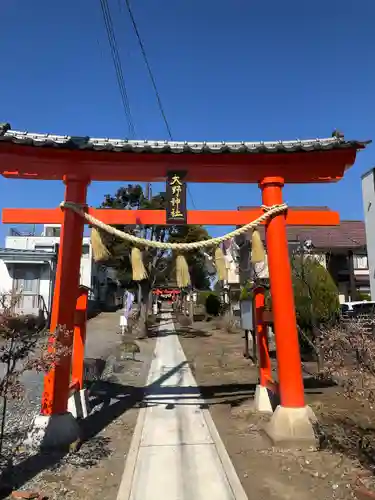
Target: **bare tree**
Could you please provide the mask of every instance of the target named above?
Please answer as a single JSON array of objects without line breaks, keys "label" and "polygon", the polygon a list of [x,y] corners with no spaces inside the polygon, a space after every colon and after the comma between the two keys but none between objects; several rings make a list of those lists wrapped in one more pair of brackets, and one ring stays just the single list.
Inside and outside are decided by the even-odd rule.
[{"label": "bare tree", "polygon": [[340,387],[344,395],[349,398],[354,399],[363,404],[369,404],[372,409],[375,404],[375,358],[374,319],[369,317],[360,317],[358,318],[340,322],[333,326],[322,330],[320,346],[324,357],[324,368],[322,375],[335,381]]},{"label": "bare tree", "polygon": [[[20,299],[18,295],[2,293],[0,297],[0,395],[2,402],[0,421],[0,470],[11,466],[14,454],[25,436],[21,436],[19,430],[22,425],[19,419],[12,419],[12,425],[16,422],[19,428],[10,428],[7,424],[7,418],[11,412],[7,405],[11,401],[21,402],[25,394],[25,388],[22,382],[22,378],[26,372],[46,373],[58,363],[65,356],[72,352],[69,343],[65,342],[66,338],[71,336],[71,332],[67,331],[65,327],[60,327],[52,333],[40,328],[40,324],[35,316],[28,315],[22,316],[15,313]],[[8,457],[4,450],[4,443],[6,434],[11,436],[11,442],[7,443],[7,449],[11,452]]]}]

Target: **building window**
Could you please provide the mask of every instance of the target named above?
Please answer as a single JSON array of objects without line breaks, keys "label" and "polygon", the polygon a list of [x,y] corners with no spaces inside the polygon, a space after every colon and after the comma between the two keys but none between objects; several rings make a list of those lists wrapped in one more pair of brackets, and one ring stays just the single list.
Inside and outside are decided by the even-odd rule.
[{"label": "building window", "polygon": [[46,227],[45,234],[48,237],[60,237],[61,228],[59,227]]},{"label": "building window", "polygon": [[40,268],[35,266],[20,265],[20,266],[15,265],[13,271],[13,288],[16,293],[22,291],[26,293],[38,293],[39,286]]},{"label": "building window", "polygon": [[82,255],[89,255],[89,251],[90,249],[89,245],[85,244],[84,246],[83,244],[82,251]]},{"label": "building window", "polygon": [[368,269],[368,259],[367,255],[354,255],[353,257],[353,261],[354,269],[360,270],[361,269]]}]

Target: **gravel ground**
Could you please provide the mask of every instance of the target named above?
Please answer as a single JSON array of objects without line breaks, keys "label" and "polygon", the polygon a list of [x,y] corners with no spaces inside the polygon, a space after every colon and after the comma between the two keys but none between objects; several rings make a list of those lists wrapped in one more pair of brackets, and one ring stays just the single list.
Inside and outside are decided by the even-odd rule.
[{"label": "gravel ground", "polygon": [[[23,374],[21,381],[25,389],[25,397],[20,401],[8,401],[7,410],[6,428],[10,433],[16,427],[16,423],[22,435],[35,415],[39,413],[42,392],[43,388],[43,374],[39,374],[35,372],[30,371]],[[93,358],[106,359],[111,351],[118,341],[119,312],[113,313],[103,313],[88,322],[87,331],[87,341],[85,358]],[[5,369],[4,365],[0,364],[0,377],[2,377]]]},{"label": "gravel ground", "polygon": [[[124,360],[117,360],[118,347],[120,339],[118,333],[119,318],[120,313],[103,313],[88,322],[86,352],[85,358],[88,368],[87,372],[92,373],[93,363],[102,371],[101,380],[92,386],[92,403],[95,411],[100,411],[106,404],[102,396],[103,388],[100,384],[110,383],[110,388],[106,387],[104,392],[108,392],[111,401],[117,394],[111,394],[119,384],[117,383],[113,386],[114,378],[122,377],[121,373],[116,375],[116,371],[122,371],[124,367]],[[26,372],[22,380],[25,388],[25,397],[20,401],[10,401],[7,407],[6,430],[6,437],[3,456],[14,456],[14,450],[20,445],[18,461],[28,462],[32,461],[32,457],[25,455],[21,445],[23,439],[31,425],[34,417],[39,413],[43,381],[43,375],[32,372]],[[76,456],[64,457],[58,455],[38,456],[39,468],[43,468],[43,463],[54,470],[54,474],[69,464],[74,467],[79,466],[90,467],[112,453],[105,435],[92,437]],[[147,363],[139,363],[131,361],[134,366],[127,370],[128,379],[124,382],[135,384],[139,380],[143,379],[142,370],[146,370]],[[153,348],[146,345],[144,357],[142,351],[138,357],[141,362],[150,358],[149,350]],[[22,483],[24,480],[16,480],[16,483]],[[103,360],[99,364],[96,360]],[[64,486],[68,490],[70,486]],[[129,390],[127,396],[131,395]],[[0,495],[0,499],[5,497]]]}]

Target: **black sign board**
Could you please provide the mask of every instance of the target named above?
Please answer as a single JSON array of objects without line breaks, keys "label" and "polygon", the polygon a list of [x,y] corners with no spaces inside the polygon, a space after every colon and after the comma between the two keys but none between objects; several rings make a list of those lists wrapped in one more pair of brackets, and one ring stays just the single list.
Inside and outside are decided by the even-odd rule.
[{"label": "black sign board", "polygon": [[166,212],[167,224],[175,225],[187,223],[186,183],[184,180],[187,172],[177,171],[171,171],[167,173],[166,194],[166,199],[167,205]]}]

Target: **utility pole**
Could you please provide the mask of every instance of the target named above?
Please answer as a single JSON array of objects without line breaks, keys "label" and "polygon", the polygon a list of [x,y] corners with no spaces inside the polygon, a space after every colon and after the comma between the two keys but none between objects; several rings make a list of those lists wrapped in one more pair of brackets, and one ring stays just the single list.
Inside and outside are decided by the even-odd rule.
[{"label": "utility pole", "polygon": [[151,191],[151,183],[147,182],[149,183],[146,183],[146,197],[149,202],[151,199],[152,192]]}]

